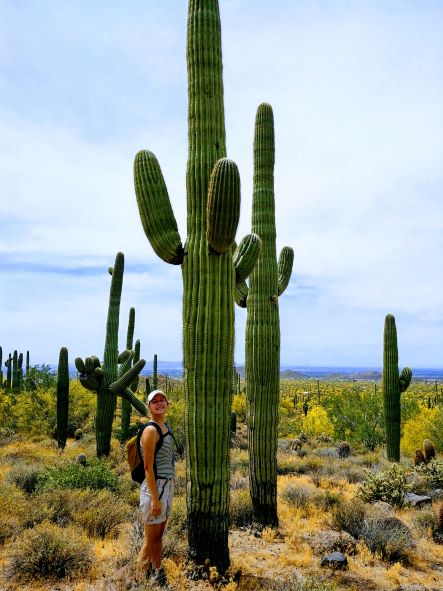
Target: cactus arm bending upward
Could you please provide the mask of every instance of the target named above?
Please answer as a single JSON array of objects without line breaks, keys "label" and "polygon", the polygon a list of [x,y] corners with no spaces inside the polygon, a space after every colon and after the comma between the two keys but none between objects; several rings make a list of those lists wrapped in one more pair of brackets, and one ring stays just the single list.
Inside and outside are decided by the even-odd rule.
[{"label": "cactus arm bending upward", "polygon": [[289,282],[292,272],[293,263],[294,257],[294,252],[291,247],[285,246],[282,250],[279,257],[278,264],[278,296],[280,296],[285,290]]},{"label": "cactus arm bending upward", "polygon": [[136,155],[134,167],[135,190],[141,219],[145,233],[157,255],[166,262],[177,265],[183,263],[183,248],[182,244],[164,180],[158,161],[154,154],[146,150],[142,150]]}]

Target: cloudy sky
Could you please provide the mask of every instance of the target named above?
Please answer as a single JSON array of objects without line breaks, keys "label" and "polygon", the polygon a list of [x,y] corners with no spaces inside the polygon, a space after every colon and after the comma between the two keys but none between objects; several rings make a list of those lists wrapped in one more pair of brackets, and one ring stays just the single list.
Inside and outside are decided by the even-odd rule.
[{"label": "cloudy sky", "polygon": [[[443,36],[443,4],[438,0],[297,0],[221,0],[228,156],[238,163],[242,179],[242,208],[239,237],[249,232],[251,215],[252,145],[255,110],[262,101],[273,104],[276,130],[276,215],[278,252],[286,243],[296,250],[291,284],[279,301],[282,333],[282,365],[381,366],[384,315],[396,315],[401,364],[419,367],[443,367]],[[136,337],[141,339],[143,356],[177,361],[181,360],[181,271],[158,260],[143,233],[133,189],[132,161],[139,148],[155,151],[164,173],[183,240],[186,231],[185,176],[187,152],[185,34],[186,0],[130,0],[124,3],[113,0],[0,0],[0,319],[0,343],[4,352],[31,350],[31,363],[56,362],[61,345],[69,348],[70,357],[102,354],[110,279],[107,270],[120,250],[126,260],[121,315],[121,344],[123,348],[129,307],[136,307]],[[245,311],[237,309],[236,360],[243,362]]]}]

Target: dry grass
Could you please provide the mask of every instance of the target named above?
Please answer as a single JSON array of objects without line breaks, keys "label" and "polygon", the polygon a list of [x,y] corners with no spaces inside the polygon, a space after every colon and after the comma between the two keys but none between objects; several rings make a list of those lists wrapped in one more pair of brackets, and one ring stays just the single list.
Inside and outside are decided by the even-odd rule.
[{"label": "dry grass", "polygon": [[[331,531],[331,516],[336,500],[352,503],[364,469],[385,466],[383,455],[374,453],[354,454],[346,460],[340,460],[332,455],[307,445],[305,456],[283,452],[279,454],[278,498],[279,532],[268,528],[257,538],[247,530],[251,519],[251,506],[248,493],[248,459],[246,450],[233,448],[231,455],[231,501],[233,520],[230,536],[231,567],[233,572],[240,569],[249,582],[247,588],[252,590],[272,584],[279,591],[348,591],[362,589],[381,591],[392,591],[401,585],[414,584],[438,588],[443,577],[443,547],[434,543],[430,534],[432,519],[430,512],[409,509],[393,510],[393,514],[404,522],[411,530],[414,544],[408,565],[390,564],[371,552],[363,542],[358,543],[356,553],[348,557],[349,572],[333,574],[319,567],[321,557],[310,544],[310,540],[321,532]],[[50,440],[28,441],[17,438],[0,448],[0,510],[2,517],[0,536],[6,543],[0,556],[0,569],[8,567],[10,542],[26,528],[46,518],[60,524],[78,523],[84,526],[83,532],[88,532],[93,556],[90,571],[87,576],[79,575],[66,582],[58,581],[56,586],[62,591],[122,590],[127,585],[134,591],[148,590],[149,585],[137,585],[132,579],[132,566],[141,542],[141,529],[137,524],[138,487],[130,479],[120,444],[113,439],[110,466],[120,479],[113,509],[119,506],[125,515],[122,523],[115,529],[107,519],[101,520],[104,530],[95,530],[94,507],[90,493],[68,491],[64,493],[47,491],[36,496],[28,495],[11,483],[11,476],[18,466],[40,465],[47,469],[61,466],[73,461],[80,452],[92,459],[95,454],[94,437],[87,434],[80,442],[70,441],[62,454]],[[197,591],[211,588],[207,581],[190,582],[185,575],[186,548],[185,463],[180,461],[177,465],[178,482],[175,507],[165,537],[165,568],[172,591]],[[13,579],[0,581],[2,591],[48,590],[47,582],[36,579],[30,586]],[[113,503],[113,493],[106,493],[102,504]],[[236,582],[224,587],[225,591],[236,591]],[[108,538],[102,539],[93,538],[101,532]],[[84,519],[75,519],[73,513],[83,514]],[[119,580],[118,573],[123,569],[125,574]],[[100,497],[95,492],[94,503]],[[104,510],[104,517],[112,512]],[[369,515],[375,511],[368,507]]]}]

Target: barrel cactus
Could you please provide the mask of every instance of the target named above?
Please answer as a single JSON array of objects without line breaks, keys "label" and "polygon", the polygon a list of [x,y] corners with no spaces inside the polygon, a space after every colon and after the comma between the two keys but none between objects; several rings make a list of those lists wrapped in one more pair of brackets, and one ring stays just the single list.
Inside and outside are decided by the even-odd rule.
[{"label": "barrel cactus", "polygon": [[[238,265],[233,260],[235,235],[240,214],[240,180],[237,166],[226,157],[222,72],[220,16],[217,0],[189,0],[187,37],[189,149],[187,171],[187,239],[183,247],[160,167],[153,152],[140,151],[135,158],[135,187],[142,224],[154,251],[166,262],[182,266],[183,286],[183,328],[186,417],[188,542],[190,557],[200,565],[207,559],[223,571],[229,565],[228,532],[230,410],[233,386],[234,336],[234,290],[238,274]],[[244,255],[248,260],[249,248],[257,252],[258,236],[250,236],[248,248],[243,245]]]},{"label": "barrel cactus", "polygon": [[400,398],[402,392],[406,391],[412,379],[412,373],[411,369],[407,367],[402,369],[400,373],[398,367],[398,357],[397,334],[395,320],[393,315],[388,314],[385,319],[384,334],[383,371],[382,381],[387,450],[387,456],[389,461],[398,462],[400,459],[400,433],[401,411]]},{"label": "barrel cactus", "polygon": [[254,178],[252,216],[252,231],[260,236],[262,244],[257,264],[249,277],[249,287],[243,282],[241,293],[237,293],[237,303],[247,308],[245,360],[246,388],[248,407],[248,432],[250,488],[256,524],[261,527],[278,525],[277,510],[277,444],[280,377],[280,330],[278,298],[286,289],[291,275],[293,262],[293,249],[284,246],[277,263],[276,244],[274,178],[275,145],[273,111],[269,104],[260,104],[256,115],[254,145]]},{"label": "barrel cactus", "polygon": [[57,439],[58,447],[62,449],[65,447],[68,435],[69,399],[69,376],[68,355],[68,351],[66,347],[62,347],[60,350],[57,377],[57,383],[56,394],[57,400],[56,404],[57,422]]},{"label": "barrel cactus", "polygon": [[76,358],[75,362],[81,384],[87,389],[95,392],[97,396],[97,402],[95,426],[96,432],[96,449],[98,457],[109,455],[113,420],[116,404],[116,396],[119,395],[128,399],[135,406],[133,401],[135,397],[128,387],[145,365],[145,360],[141,359],[131,367],[133,352],[125,349],[119,356],[118,347],[118,336],[120,305],[123,280],[124,264],[124,253],[117,253],[114,267],[110,271],[112,276],[107,321],[103,365],[97,356],[86,357],[86,359]]}]

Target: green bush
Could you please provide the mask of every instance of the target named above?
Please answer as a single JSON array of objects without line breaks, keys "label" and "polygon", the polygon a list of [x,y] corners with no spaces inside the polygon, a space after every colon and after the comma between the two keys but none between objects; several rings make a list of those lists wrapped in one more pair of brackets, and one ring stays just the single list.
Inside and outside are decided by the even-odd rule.
[{"label": "green bush", "polygon": [[383,501],[395,506],[400,507],[404,505],[405,495],[411,488],[407,481],[406,473],[398,464],[394,464],[386,471],[382,471],[375,474],[368,474],[365,480],[361,485],[358,492],[359,496],[367,502]]},{"label": "green bush", "polygon": [[313,501],[314,505],[325,511],[329,511],[340,503],[341,497],[339,494],[326,490],[319,493],[314,496]]},{"label": "green bush", "polygon": [[105,460],[92,459],[85,467],[76,462],[60,468],[55,468],[48,471],[44,479],[39,482],[38,489],[40,491],[57,488],[68,489],[87,489],[100,490],[104,488],[114,491],[118,490],[118,478]]},{"label": "green bush", "polygon": [[427,532],[435,530],[437,526],[437,517],[435,513],[432,509],[422,509],[416,513],[413,520],[415,528],[422,533],[427,533]]},{"label": "green bush", "polygon": [[49,522],[45,522],[25,531],[10,545],[11,560],[9,566],[9,575],[16,578],[31,579],[37,577],[60,579],[86,573],[90,568],[92,561],[92,550],[90,544],[84,535],[75,528],[71,526],[63,528]]},{"label": "green bush", "polygon": [[332,508],[330,519],[330,527],[337,531],[345,531],[358,540],[363,529],[366,512],[364,503],[359,498],[355,498],[348,501],[341,501]]}]

